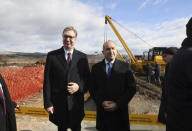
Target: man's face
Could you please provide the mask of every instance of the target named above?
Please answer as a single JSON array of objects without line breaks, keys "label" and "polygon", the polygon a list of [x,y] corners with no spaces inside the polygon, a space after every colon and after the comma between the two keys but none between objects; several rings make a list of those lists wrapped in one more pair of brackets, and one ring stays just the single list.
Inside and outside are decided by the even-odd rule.
[{"label": "man's face", "polygon": [[109,61],[111,61],[115,59],[117,54],[117,50],[115,44],[114,43],[110,41],[111,42],[108,42],[104,44],[103,53],[104,57]]},{"label": "man's face", "polygon": [[72,30],[68,30],[70,31],[65,31],[63,35],[63,44],[65,49],[68,50],[72,50],[74,47],[76,40],[76,36],[74,31]]},{"label": "man's face", "polygon": [[166,61],[164,62],[169,63],[171,60],[173,56],[174,55],[167,54],[163,54],[162,57],[163,57],[163,61]]}]

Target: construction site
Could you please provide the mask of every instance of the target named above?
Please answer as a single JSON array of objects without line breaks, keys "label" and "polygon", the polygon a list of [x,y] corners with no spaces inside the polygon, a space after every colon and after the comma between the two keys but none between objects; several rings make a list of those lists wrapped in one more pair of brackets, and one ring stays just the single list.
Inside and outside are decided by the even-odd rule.
[{"label": "construction site", "polygon": [[[18,131],[56,131],[57,127],[48,120],[48,114],[43,108],[43,91],[44,67],[46,60],[46,54],[36,53],[23,53],[5,52],[0,53],[0,72],[5,80],[9,90],[11,97],[13,101],[17,102],[20,108],[16,113],[16,117],[17,127]],[[162,59],[162,53],[165,48],[163,47],[154,47],[150,49],[146,52],[140,55],[134,55],[128,47],[126,43],[116,28],[111,20],[111,16],[105,16],[105,23],[110,25],[116,36],[122,44],[121,46],[125,49],[126,54],[118,53],[118,59],[127,62],[131,65],[137,85],[137,90],[136,94],[128,105],[129,107],[131,131],[165,131],[165,125],[157,122],[157,117],[159,110],[161,95],[161,84],[156,84],[153,80],[151,83],[147,82],[146,72],[145,69],[147,64],[150,63],[154,68],[157,64],[161,64],[161,72],[163,77],[165,70],[165,63]],[[96,115],[95,108],[96,108],[94,103],[90,96],[89,92],[84,94],[85,108],[85,117],[82,123],[82,131],[96,131],[95,125]],[[93,55],[88,55],[88,59],[90,70],[92,65],[100,61],[104,58],[102,54],[95,54]]]},{"label": "construction site", "polygon": [[[20,111],[16,111],[17,126],[19,131],[41,131],[45,130],[49,131],[56,130],[56,126],[50,123],[48,119],[48,115],[43,108],[43,98],[42,91],[43,83],[44,63],[38,64],[33,63],[30,67],[29,65],[23,66],[11,66],[5,65],[7,66],[1,66],[0,71],[5,80],[9,90],[12,100],[17,102],[20,107]],[[165,129],[164,125],[161,124],[156,121],[160,103],[161,92],[161,88],[151,83],[147,83],[144,76],[138,76],[135,73],[135,78],[137,82],[137,92],[136,94],[129,104],[129,113],[139,115],[137,116],[132,116],[131,124],[131,128],[138,131],[146,131],[154,129],[159,131]],[[88,114],[82,124],[83,124],[84,131],[95,130],[95,105],[93,101],[89,98],[89,93],[86,93],[84,97],[85,99],[85,111],[94,111],[90,114]],[[103,59],[103,56],[93,56],[89,56],[90,67],[94,63]],[[20,65],[25,63],[17,63]],[[36,107],[38,109],[32,109]],[[25,110],[29,110],[26,113]]]}]

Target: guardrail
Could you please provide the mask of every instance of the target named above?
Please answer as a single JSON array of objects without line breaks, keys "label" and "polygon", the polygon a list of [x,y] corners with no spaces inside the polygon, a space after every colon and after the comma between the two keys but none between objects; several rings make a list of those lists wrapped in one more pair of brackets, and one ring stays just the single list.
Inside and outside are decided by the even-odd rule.
[{"label": "guardrail", "polygon": [[[150,125],[154,125],[163,126],[165,125],[158,122],[157,121],[157,115],[140,114],[129,114],[130,122],[130,124],[135,124]],[[29,107],[25,107],[21,106],[20,108],[21,109],[16,111],[15,110],[16,114],[26,115],[42,117],[48,117],[49,115],[44,108]],[[85,115],[84,120],[93,121],[97,120],[96,119],[96,111],[85,111]]]}]

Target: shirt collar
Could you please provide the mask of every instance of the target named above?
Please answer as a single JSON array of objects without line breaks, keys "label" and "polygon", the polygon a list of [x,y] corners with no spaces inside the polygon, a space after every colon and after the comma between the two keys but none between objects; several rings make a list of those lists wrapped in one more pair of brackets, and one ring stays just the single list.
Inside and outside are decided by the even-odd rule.
[{"label": "shirt collar", "polygon": [[[109,64],[109,61],[106,59],[105,58],[105,62],[106,66],[108,62]],[[113,65],[113,64],[115,60],[115,59],[112,61],[110,61],[111,64]]]},{"label": "shirt collar", "polygon": [[72,51],[67,51],[63,46],[63,48],[66,56],[68,53],[71,53],[71,57],[72,56],[74,49],[70,50]]}]

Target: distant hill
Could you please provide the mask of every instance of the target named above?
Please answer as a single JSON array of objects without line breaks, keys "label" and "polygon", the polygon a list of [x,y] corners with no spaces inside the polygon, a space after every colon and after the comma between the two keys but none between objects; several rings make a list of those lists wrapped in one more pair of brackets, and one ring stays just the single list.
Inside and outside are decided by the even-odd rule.
[{"label": "distant hill", "polygon": [[15,52],[11,52],[5,51],[7,52],[0,52],[0,66],[24,66],[34,64],[38,61],[41,61],[46,59],[46,55],[48,54],[44,53],[38,53],[40,52],[31,53]]},{"label": "distant hill", "polygon": [[[46,53],[42,53],[38,52],[32,53],[14,52],[10,52],[6,51],[7,52],[0,52],[0,64],[1,68],[3,65],[3,67],[12,66],[28,66],[41,63],[45,63],[47,53],[46,55]],[[103,59],[103,55],[88,55],[88,59],[89,63],[93,64],[98,62],[102,60]]]},{"label": "distant hill", "polygon": [[15,54],[15,52],[5,51],[0,51],[0,55],[6,55],[11,54]]},{"label": "distant hill", "polygon": [[46,55],[47,53],[36,52],[32,53],[24,52],[18,52],[4,51],[0,51],[0,55],[10,55],[15,54],[19,55],[17,54],[24,55]]}]

